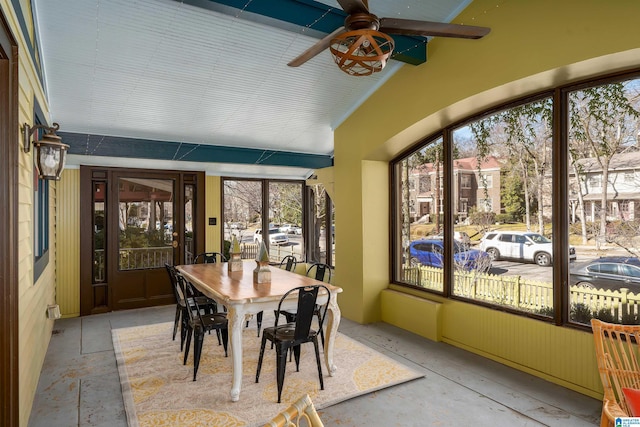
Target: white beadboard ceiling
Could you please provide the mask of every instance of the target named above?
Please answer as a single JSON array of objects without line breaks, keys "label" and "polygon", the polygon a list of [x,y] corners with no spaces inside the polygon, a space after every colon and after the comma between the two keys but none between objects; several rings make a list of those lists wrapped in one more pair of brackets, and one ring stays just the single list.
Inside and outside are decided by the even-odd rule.
[{"label": "white beadboard ceiling", "polygon": [[[401,66],[411,66],[393,60],[381,73],[366,77],[351,77],[339,70],[327,50],[298,68],[287,67],[287,63],[317,41],[302,27],[291,26],[291,31],[244,19],[240,9],[231,15],[196,6],[197,1],[153,0],[33,0],[52,122],[59,122],[61,132],[205,145],[248,148],[330,156],[333,151],[333,130],[362,102]],[[95,156],[95,148],[69,157],[69,164],[96,164],[119,166],[195,169],[218,175],[290,178],[305,178],[312,172],[310,168],[221,162],[185,162],[146,160],[142,163],[130,155],[103,157]],[[369,0],[370,11],[378,16],[448,22],[468,4],[471,0]],[[319,0],[324,4],[338,8],[336,0]]]}]

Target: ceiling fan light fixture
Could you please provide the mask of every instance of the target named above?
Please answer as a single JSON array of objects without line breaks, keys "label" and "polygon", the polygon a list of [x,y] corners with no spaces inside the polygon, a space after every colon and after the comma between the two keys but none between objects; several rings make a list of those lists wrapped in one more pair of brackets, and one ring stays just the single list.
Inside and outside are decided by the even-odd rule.
[{"label": "ceiling fan light fixture", "polygon": [[386,34],[376,30],[368,29],[357,29],[359,30],[348,31],[338,35],[331,40],[330,50],[333,56],[334,60],[341,70],[352,76],[367,76],[380,71],[384,68],[392,53],[394,48],[394,40]]}]

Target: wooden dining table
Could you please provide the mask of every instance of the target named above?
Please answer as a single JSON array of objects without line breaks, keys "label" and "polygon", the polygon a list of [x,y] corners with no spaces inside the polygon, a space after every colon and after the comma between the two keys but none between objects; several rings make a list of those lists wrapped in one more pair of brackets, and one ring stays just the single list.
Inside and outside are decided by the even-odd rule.
[{"label": "wooden dining table", "polygon": [[[325,283],[306,276],[272,266],[270,283],[254,283],[253,271],[257,265],[255,261],[244,260],[242,271],[229,272],[227,263],[194,264],[176,266],[177,270],[201,292],[226,307],[229,326],[229,336],[233,378],[231,390],[231,401],[238,401],[240,396],[243,368],[242,332],[247,317],[267,310],[276,310],[281,299],[287,291],[297,287],[322,284],[329,288],[329,295],[320,291],[317,304],[327,304],[326,329],[324,348],[324,356],[328,374],[332,377],[337,370],[333,360],[333,349],[341,315],[336,296],[342,292],[342,288]],[[296,309],[297,297],[293,295],[282,304],[282,310]]]}]

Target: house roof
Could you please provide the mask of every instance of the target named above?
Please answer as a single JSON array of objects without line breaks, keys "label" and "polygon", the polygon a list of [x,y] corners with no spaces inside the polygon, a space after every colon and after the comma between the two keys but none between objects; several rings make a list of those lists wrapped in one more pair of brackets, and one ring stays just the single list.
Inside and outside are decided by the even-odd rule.
[{"label": "house roof", "polygon": [[[454,160],[453,164],[454,168],[454,172],[462,172],[460,171],[475,172],[478,170],[478,159],[475,157],[468,157]],[[495,170],[500,170],[502,166],[499,160],[493,156],[488,156],[480,163],[480,169],[484,171]],[[422,174],[435,172],[435,167],[433,163],[425,163],[415,168],[413,174]]]},{"label": "house roof", "polygon": [[[640,151],[632,151],[612,155],[609,167],[609,171],[619,171],[640,169]],[[597,172],[601,172],[602,168],[596,157],[580,159],[576,162],[582,166],[584,172],[590,173]]]}]

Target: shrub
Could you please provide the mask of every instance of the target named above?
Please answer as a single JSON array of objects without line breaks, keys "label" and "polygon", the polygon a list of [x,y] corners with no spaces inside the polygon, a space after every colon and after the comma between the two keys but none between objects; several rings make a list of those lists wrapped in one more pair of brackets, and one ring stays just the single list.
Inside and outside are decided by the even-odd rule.
[{"label": "shrub", "polygon": [[571,304],[570,315],[570,320],[579,323],[585,324],[589,324],[592,317],[593,317],[590,308],[586,304],[580,303]]},{"label": "shrub", "polygon": [[613,316],[610,309],[606,308],[602,308],[595,312],[593,316],[593,317],[602,321],[610,323],[619,323]]}]

